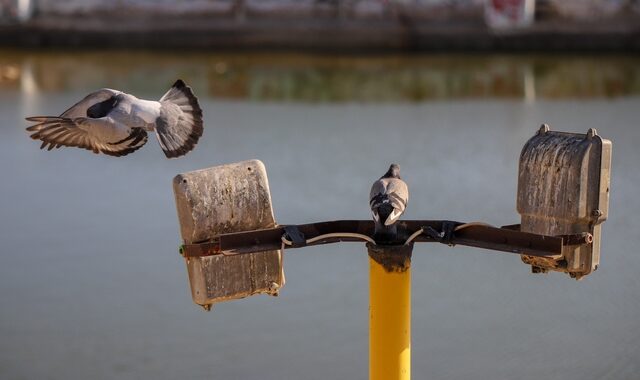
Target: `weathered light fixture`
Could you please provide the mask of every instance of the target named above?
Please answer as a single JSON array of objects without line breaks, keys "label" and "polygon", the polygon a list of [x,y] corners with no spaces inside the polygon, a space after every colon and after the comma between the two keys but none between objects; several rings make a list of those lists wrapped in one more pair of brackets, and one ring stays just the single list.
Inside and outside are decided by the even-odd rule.
[{"label": "weathered light fixture", "polygon": [[521,216],[521,231],[550,236],[571,235],[578,237],[573,244],[564,245],[561,254],[544,257],[537,257],[524,254],[521,260],[531,265],[534,274],[550,270],[565,272],[577,280],[597,269],[600,260],[601,224],[607,219],[610,187],[611,141],[601,138],[593,128],[585,134],[580,134],[550,131],[549,125],[542,125],[537,134],[525,144],[520,157],[518,183],[517,209]]},{"label": "weathered light fixture", "polygon": [[[173,181],[173,185],[182,238],[185,244],[195,244],[215,240],[216,235],[275,227],[268,182],[264,165],[259,161],[253,160],[194,171],[176,176]],[[194,257],[185,257],[194,302],[209,310],[214,303],[259,294],[277,295],[279,288],[284,285],[284,274],[282,268],[282,256],[279,248],[243,255],[218,254]]]}]

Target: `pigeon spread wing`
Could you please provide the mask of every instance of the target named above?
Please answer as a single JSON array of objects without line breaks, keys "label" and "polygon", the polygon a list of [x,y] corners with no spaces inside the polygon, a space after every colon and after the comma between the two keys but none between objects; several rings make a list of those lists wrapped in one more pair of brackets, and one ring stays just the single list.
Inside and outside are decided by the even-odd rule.
[{"label": "pigeon spread wing", "polygon": [[42,116],[26,118],[29,121],[37,123],[26,130],[33,133],[29,136],[33,139],[42,141],[41,149],[46,147],[50,150],[64,146],[80,147],[98,153],[102,153],[113,156],[124,156],[142,147],[147,142],[147,133],[141,128],[129,128],[118,123],[109,117],[94,119],[83,117],[74,118]]},{"label": "pigeon spread wing", "polygon": [[72,106],[61,114],[60,117],[70,118],[85,117],[87,116],[87,110],[92,106],[98,103],[103,102],[107,100],[111,97],[118,93],[117,91],[105,88],[94,92],[88,95],[84,98]]}]

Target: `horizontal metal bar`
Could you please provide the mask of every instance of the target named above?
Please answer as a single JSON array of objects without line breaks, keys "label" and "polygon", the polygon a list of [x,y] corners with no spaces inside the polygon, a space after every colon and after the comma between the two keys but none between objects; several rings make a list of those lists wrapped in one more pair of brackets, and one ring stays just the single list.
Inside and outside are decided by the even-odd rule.
[{"label": "horizontal metal bar", "polygon": [[[547,236],[523,232],[511,229],[500,228],[483,225],[471,224],[454,232],[450,243],[499,251],[536,256],[551,256],[560,255],[562,251],[562,246],[567,244],[562,237]],[[196,244],[185,244],[181,251],[184,257],[198,257],[222,254],[242,254],[281,249],[283,245],[281,239],[285,232],[283,225],[275,228],[217,235],[209,241]],[[340,220],[299,225],[295,225],[307,240],[331,233],[354,233],[373,237],[374,229],[374,221],[364,220]],[[444,221],[461,227],[464,223],[439,220],[409,220],[400,222],[398,227],[399,235],[398,243],[400,244],[409,236],[422,228],[431,227],[441,232]],[[344,241],[363,241],[353,237],[329,237],[307,244],[307,246],[326,244]],[[424,233],[415,238],[414,242],[438,242]],[[295,248],[290,245],[284,248]],[[570,239],[573,244],[576,239]]]}]

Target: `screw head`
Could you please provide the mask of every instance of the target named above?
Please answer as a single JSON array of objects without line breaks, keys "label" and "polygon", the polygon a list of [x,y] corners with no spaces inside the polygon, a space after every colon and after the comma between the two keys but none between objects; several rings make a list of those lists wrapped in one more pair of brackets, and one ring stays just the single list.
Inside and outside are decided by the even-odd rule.
[{"label": "screw head", "polygon": [[542,124],[538,131],[539,136],[540,135],[543,135],[551,130],[548,124]]}]

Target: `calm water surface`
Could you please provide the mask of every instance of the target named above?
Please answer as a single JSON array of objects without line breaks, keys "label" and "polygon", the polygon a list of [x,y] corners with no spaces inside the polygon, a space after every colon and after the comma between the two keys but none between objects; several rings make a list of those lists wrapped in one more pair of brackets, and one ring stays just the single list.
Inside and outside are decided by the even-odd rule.
[{"label": "calm water surface", "polygon": [[[451,56],[358,58],[247,54],[235,55],[111,53],[0,53],[0,243],[0,379],[367,379],[367,257],[362,244],[351,243],[296,250],[285,253],[286,286],[277,299],[263,296],[222,304],[207,314],[191,302],[185,268],[176,250],[180,242],[170,179],[180,172],[251,158],[263,159],[268,170],[276,218],[282,224],[349,218],[368,218],[367,197],[370,184],[393,161],[401,164],[413,197],[405,218],[480,220],[499,225],[518,222],[515,204],[517,161],[522,145],[544,121],[555,129],[583,132],[592,127],[614,143],[610,220],[604,225],[601,269],[579,283],[561,274],[533,275],[517,256],[470,248],[435,245],[416,245],[413,263],[413,373],[415,379],[637,379],[640,368],[640,257],[638,234],[640,170],[640,59],[623,57]],[[136,154],[118,159],[73,149],[44,152],[26,135],[25,115],[57,114],[92,89],[107,86],[158,99],[177,76],[193,85],[205,112],[206,131],[196,150],[180,160],[166,160],[153,138]]]}]

